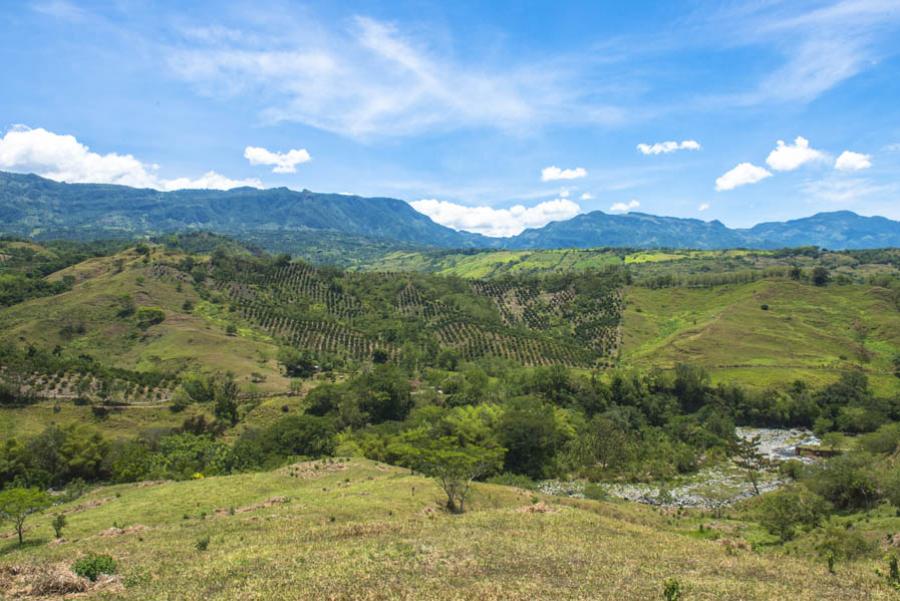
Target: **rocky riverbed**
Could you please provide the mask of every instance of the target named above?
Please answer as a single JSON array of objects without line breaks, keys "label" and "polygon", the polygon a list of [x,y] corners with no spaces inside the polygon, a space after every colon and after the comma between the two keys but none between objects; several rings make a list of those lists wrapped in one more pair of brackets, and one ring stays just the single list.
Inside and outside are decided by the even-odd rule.
[{"label": "rocky riverbed", "polygon": [[[705,469],[687,478],[665,483],[601,483],[602,490],[609,496],[658,506],[695,507],[712,509],[729,505],[753,495],[753,488],[743,471],[729,463]],[[792,459],[808,462],[813,460],[798,455],[797,446],[813,446],[819,444],[819,440],[809,430],[797,429],[737,428],[737,436],[748,439],[759,436],[757,449],[775,463]],[[540,483],[540,490],[547,494],[577,497],[585,497],[585,483],[580,481],[565,482],[554,480]],[[784,483],[773,471],[764,475],[759,485],[760,492],[774,490]]]}]

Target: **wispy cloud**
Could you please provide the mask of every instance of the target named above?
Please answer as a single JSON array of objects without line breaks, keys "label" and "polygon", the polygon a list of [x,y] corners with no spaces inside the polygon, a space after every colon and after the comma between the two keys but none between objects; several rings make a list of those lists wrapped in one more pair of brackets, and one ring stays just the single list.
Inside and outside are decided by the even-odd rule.
[{"label": "wispy cloud", "polygon": [[415,134],[427,131],[477,127],[516,131],[530,129],[552,123],[618,123],[626,118],[626,111],[614,105],[586,99],[588,92],[579,81],[579,65],[555,58],[544,64],[529,62],[493,67],[461,60],[401,30],[397,25],[358,15],[347,30],[334,30],[321,37],[298,36],[292,41],[277,33],[267,36],[225,28],[210,27],[187,29],[183,46],[168,51],[168,64],[175,74],[210,95],[261,92],[266,101],[261,115],[270,122],[299,122],[354,138]]},{"label": "wispy cloud", "polygon": [[717,31],[721,44],[733,46],[758,46],[773,50],[781,57],[781,63],[762,77],[755,87],[720,99],[748,105],[770,102],[808,102],[898,50],[891,40],[900,25],[900,5],[894,0],[843,0],[829,3],[765,2],[738,5],[715,13],[709,20],[710,30]]}]

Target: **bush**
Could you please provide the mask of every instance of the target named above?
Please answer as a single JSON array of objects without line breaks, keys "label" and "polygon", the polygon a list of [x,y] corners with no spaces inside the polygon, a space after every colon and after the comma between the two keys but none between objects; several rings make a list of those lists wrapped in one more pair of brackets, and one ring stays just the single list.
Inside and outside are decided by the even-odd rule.
[{"label": "bush", "polygon": [[879,497],[879,487],[872,466],[874,462],[870,453],[856,452],[833,458],[809,470],[803,481],[806,487],[828,500],[837,508],[843,510],[865,509],[873,506]]},{"label": "bush", "polygon": [[138,308],[136,314],[138,325],[140,328],[145,329],[153,325],[161,323],[165,320],[165,312],[159,307],[143,306]]},{"label": "bush", "polygon": [[79,576],[87,578],[93,582],[102,574],[112,575],[116,573],[116,562],[110,555],[100,555],[91,553],[75,562],[72,566],[72,570]]},{"label": "bush", "polygon": [[768,494],[762,500],[759,506],[759,522],[768,532],[777,536],[781,542],[787,542],[795,536],[797,527],[816,527],[828,513],[830,506],[821,496],[801,488],[793,490],[785,490]]}]

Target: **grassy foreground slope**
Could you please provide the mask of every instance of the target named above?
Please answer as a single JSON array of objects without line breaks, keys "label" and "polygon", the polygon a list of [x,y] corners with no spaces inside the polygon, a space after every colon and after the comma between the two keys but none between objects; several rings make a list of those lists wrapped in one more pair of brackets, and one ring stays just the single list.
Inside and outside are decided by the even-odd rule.
[{"label": "grassy foreground slope", "polygon": [[440,493],[433,483],[403,470],[359,459],[291,465],[278,471],[178,482],[148,483],[103,487],[59,509],[68,513],[64,542],[49,544],[53,536],[47,515],[31,517],[30,543],[18,548],[10,537],[0,540],[0,589],[13,597],[33,587],[72,580],[67,567],[86,552],[109,553],[118,563],[118,576],[89,586],[84,598],[161,599],[660,599],[664,580],[677,577],[688,599],[746,600],[759,599],[830,600],[894,598],[868,563],[840,564],[837,576],[829,575],[823,562],[745,550],[727,552],[724,544],[679,532],[678,519],[661,516],[649,507],[588,501],[548,499],[535,505],[530,492],[501,486],[478,485],[468,513],[455,517],[439,509]]},{"label": "grassy foreground slope", "polygon": [[699,289],[681,288],[654,289],[631,287],[627,290],[623,326],[623,362],[631,365],[669,367],[680,361],[702,365],[718,379],[761,386],[801,379],[818,384],[831,381],[843,368],[860,367],[867,373],[875,389],[886,393],[898,390],[899,381],[893,374],[892,359],[900,350],[900,321],[889,290],[872,286],[852,285],[820,287],[787,280],[763,280],[755,282]]}]

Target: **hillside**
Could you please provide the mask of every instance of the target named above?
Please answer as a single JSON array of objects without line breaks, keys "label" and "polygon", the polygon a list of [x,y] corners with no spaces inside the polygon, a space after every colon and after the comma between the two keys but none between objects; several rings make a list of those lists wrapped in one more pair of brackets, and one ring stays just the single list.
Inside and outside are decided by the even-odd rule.
[{"label": "hillside", "polygon": [[[0,542],[0,588],[14,594],[36,586],[59,593],[87,590],[80,598],[178,599],[661,599],[665,580],[675,577],[687,599],[743,600],[789,598],[800,600],[889,599],[893,594],[873,572],[873,560],[842,566],[839,577],[828,576],[823,563],[775,552],[755,553],[728,542],[744,536],[760,537],[751,524],[690,514],[666,517],[649,508],[627,504],[541,497],[517,488],[478,484],[468,513],[457,517],[440,511],[440,492],[432,482],[405,470],[367,461],[333,459],[296,464],[276,471],[178,482],[152,482],[103,487],[55,509],[68,515],[63,541],[50,545],[53,533],[45,516],[32,517],[28,535],[32,543],[20,548],[11,542]],[[68,569],[73,561],[89,552],[110,554],[117,563],[116,575],[93,583],[75,578]],[[698,525],[704,523],[710,536],[696,536]]]},{"label": "hillside", "polygon": [[623,326],[622,364],[644,367],[671,367],[682,361],[705,367],[717,382],[745,382],[758,388],[798,379],[819,384],[832,380],[835,373],[858,366],[868,375],[875,386],[886,393],[898,394],[900,387],[893,371],[893,359],[900,350],[900,321],[893,296],[887,289],[862,285],[818,287],[791,281],[764,280],[751,283],[719,286],[711,289],[668,288],[658,289],[632,287],[627,290]]},{"label": "hillside", "polygon": [[837,249],[900,247],[900,223],[880,217],[863,217],[848,211],[825,213],[782,223],[763,223],[748,229],[729,229],[723,223],[636,213],[613,215],[595,211],[526,231],[509,238],[491,238],[441,226],[400,199],[317,193],[306,190],[237,188],[227,191],[205,190],[182,190],[167,192],[110,185],[60,183],[36,176],[0,172],[0,233],[32,237],[37,239],[70,238],[79,239],[130,238],[166,233],[203,230],[235,236],[273,251],[300,254],[311,259],[349,266],[380,253],[426,248],[482,248],[537,249],[608,247],[721,249],[738,248],[774,249],[792,246],[814,246]]},{"label": "hillside", "polygon": [[129,237],[170,232],[205,230],[221,234],[247,234],[276,238],[278,233],[317,230],[332,231],[365,238],[380,238],[426,246],[467,247],[475,244],[481,239],[477,235],[458,232],[437,224],[402,201],[388,198],[365,198],[347,195],[292,191],[285,188],[270,189],[238,188],[227,191],[203,190],[183,190],[168,192],[111,185],[61,183],[35,176],[0,172],[0,221],[3,233],[45,238],[62,237],[84,239],[111,237]]},{"label": "hillside", "polygon": [[[174,374],[192,370],[234,371],[242,384],[263,392],[284,392],[290,387],[276,358],[281,347],[291,346],[317,354],[318,360],[336,364],[370,361],[375,353],[405,364],[497,358],[528,366],[558,364],[584,368],[599,366],[673,367],[678,362],[698,363],[718,378],[759,386],[790,382],[799,377],[824,384],[842,370],[856,367],[868,374],[878,391],[897,391],[892,362],[900,350],[897,289],[888,287],[897,273],[894,254],[812,253],[776,254],[739,251],[502,251],[455,254],[396,253],[372,266],[392,271],[350,273],[234,253],[213,258],[151,245],[144,254],[133,249],[76,263],[45,278],[51,288],[71,280],[72,286],[0,310],[1,341],[49,350],[60,348],[68,357],[86,353],[101,363],[126,369]],[[140,307],[158,307],[165,315],[160,322],[141,327],[132,312]],[[807,280],[814,267],[825,265],[835,283],[817,287]],[[802,281],[788,278],[789,265],[801,266]],[[123,314],[123,303],[131,303],[132,313]]]}]

